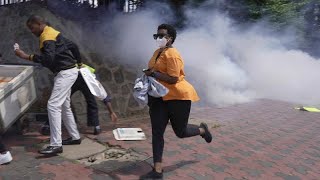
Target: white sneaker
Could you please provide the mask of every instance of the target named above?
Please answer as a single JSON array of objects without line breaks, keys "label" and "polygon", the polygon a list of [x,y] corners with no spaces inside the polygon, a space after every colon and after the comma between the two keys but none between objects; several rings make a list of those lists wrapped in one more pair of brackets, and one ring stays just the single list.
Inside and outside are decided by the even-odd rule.
[{"label": "white sneaker", "polygon": [[8,151],[4,154],[0,154],[0,165],[8,163],[12,161],[12,157],[10,152]]}]

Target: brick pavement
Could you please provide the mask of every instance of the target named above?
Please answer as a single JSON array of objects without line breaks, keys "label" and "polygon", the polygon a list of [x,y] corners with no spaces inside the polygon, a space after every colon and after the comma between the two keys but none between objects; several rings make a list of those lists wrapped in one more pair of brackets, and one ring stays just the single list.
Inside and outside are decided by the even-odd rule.
[{"label": "brick pavement", "polygon": [[[320,179],[320,113],[312,113],[293,110],[294,105],[289,103],[267,100],[260,100],[253,102],[221,108],[193,108],[191,115],[191,122],[196,123],[204,121],[209,124],[215,137],[212,143],[208,144],[200,137],[195,137],[184,139],[180,139],[175,136],[170,126],[168,126],[165,136],[164,165],[165,179],[169,179],[230,180],[250,179],[275,180],[315,180]],[[150,170],[152,160],[150,123],[148,119],[135,120],[119,122],[116,127],[141,127],[149,138],[145,141],[126,142],[114,140],[111,130],[115,127],[111,125],[104,125],[104,132],[98,136],[88,135],[89,130],[83,129],[82,132],[88,137],[109,145],[115,145],[144,154],[149,158],[145,161],[133,164],[129,164],[111,172],[104,172],[98,171],[91,167],[86,167],[81,164],[57,157],[42,159],[35,152],[36,148],[33,144],[46,138],[34,132],[28,133],[24,136],[14,136],[9,134],[5,138],[7,144],[12,147],[12,152],[14,156],[14,160],[11,164],[0,167],[0,178],[5,179],[136,179],[140,175]]]}]

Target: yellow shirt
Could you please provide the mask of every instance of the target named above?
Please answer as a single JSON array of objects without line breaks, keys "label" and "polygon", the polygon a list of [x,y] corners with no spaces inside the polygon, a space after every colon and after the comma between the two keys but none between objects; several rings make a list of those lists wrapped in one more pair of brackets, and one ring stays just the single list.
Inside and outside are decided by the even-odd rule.
[{"label": "yellow shirt", "polygon": [[148,66],[150,69],[154,69],[154,71],[156,71],[169,75],[173,77],[177,77],[179,78],[177,83],[175,84],[170,84],[163,81],[159,80],[158,81],[167,88],[169,89],[169,93],[165,96],[163,98],[164,101],[169,100],[186,100],[197,101],[200,99],[197,94],[197,93],[194,88],[190,83],[185,80],[184,65],[183,59],[182,58],[180,54],[177,50],[176,48],[168,48],[164,50],[156,61],[156,58],[159,53],[160,49],[156,50],[153,55],[149,62]]},{"label": "yellow shirt", "polygon": [[40,36],[40,49],[44,48],[43,47],[43,45],[44,41],[51,40],[56,41],[57,36],[61,33],[60,32],[49,26],[45,26],[45,27],[41,35]]}]

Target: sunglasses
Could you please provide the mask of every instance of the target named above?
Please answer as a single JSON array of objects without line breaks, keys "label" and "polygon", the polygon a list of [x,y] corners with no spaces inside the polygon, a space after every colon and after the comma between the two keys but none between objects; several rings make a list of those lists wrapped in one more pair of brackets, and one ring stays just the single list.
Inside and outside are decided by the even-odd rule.
[{"label": "sunglasses", "polygon": [[164,37],[168,35],[169,34],[153,34],[153,38],[156,40],[158,38],[162,39]]}]

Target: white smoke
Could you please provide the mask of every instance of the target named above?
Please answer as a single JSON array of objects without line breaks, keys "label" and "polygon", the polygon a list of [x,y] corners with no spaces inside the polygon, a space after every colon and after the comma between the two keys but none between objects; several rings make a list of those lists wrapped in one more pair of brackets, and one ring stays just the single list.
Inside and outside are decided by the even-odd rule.
[{"label": "white smoke", "polygon": [[[297,49],[289,49],[286,47],[294,47],[290,43],[295,43],[294,33],[268,33],[268,26],[258,24],[244,30],[239,27],[228,17],[217,12],[209,11],[203,11],[200,9],[186,9],[187,19],[189,25],[182,30],[178,32],[178,36],[174,45],[180,52],[184,59],[187,76],[187,80],[191,82],[199,93],[203,101],[213,104],[220,105],[225,105],[246,102],[255,99],[264,98],[294,102],[304,104],[319,104],[320,100],[320,85],[317,80],[320,76],[320,61]],[[113,56],[118,57],[120,62],[130,64],[137,64],[140,66],[147,66],[148,61],[156,47],[152,34],[156,32],[158,24],[165,23],[163,20],[166,14],[171,14],[166,6],[157,7],[163,10],[162,14],[157,11],[143,11],[130,16],[121,15],[114,19],[111,24],[113,37],[109,37],[111,41],[105,43],[112,43]]]},{"label": "white smoke", "polygon": [[170,8],[166,5],[162,3],[153,3],[154,6],[159,6],[162,8],[157,8],[153,10],[149,9],[130,14],[119,14],[113,17],[107,17],[106,22],[107,22],[100,30],[104,36],[99,38],[96,43],[99,43],[101,48],[95,49],[102,51],[102,53],[108,52],[108,56],[110,56],[118,61],[123,64],[130,65],[134,67],[138,66],[142,69],[136,71],[142,72],[141,70],[147,66],[147,62],[151,57],[156,48],[153,36],[154,33],[157,33],[157,26],[162,23],[164,18],[161,18],[159,14],[166,14],[166,16],[171,16]]}]

